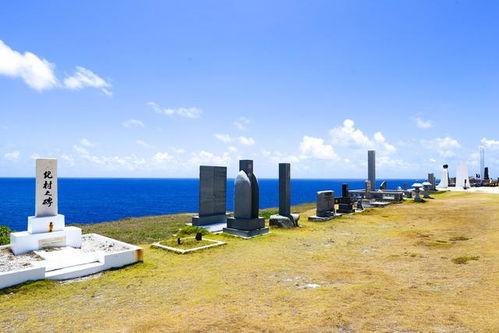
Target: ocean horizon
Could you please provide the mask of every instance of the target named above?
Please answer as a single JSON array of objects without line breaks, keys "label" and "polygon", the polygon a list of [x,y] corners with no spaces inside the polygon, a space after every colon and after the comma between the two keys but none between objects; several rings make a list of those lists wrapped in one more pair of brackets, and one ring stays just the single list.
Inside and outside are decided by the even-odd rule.
[{"label": "ocean horizon", "polygon": [[[113,221],[129,217],[135,217],[181,213],[194,213],[198,212],[199,178],[80,178],[60,177],[59,182],[59,213],[65,215],[66,223],[95,223]],[[27,177],[17,177],[15,178],[0,178],[0,185],[3,189],[0,199],[0,209],[3,213],[0,217],[0,225],[5,225],[14,230],[27,230],[27,217],[34,215],[35,203],[35,178]],[[341,187],[342,183],[348,183],[351,190],[364,188],[364,179],[350,179],[291,179],[291,204],[294,205],[316,201],[316,192],[322,190],[333,190],[337,196],[341,195]],[[278,179],[262,178],[259,180],[260,190],[260,209],[278,207]],[[389,189],[395,189],[399,186],[410,185],[414,182],[423,179],[380,179],[375,183],[378,188],[382,181],[386,181]],[[233,193],[234,179],[230,177],[227,181],[227,211],[233,211]]]}]

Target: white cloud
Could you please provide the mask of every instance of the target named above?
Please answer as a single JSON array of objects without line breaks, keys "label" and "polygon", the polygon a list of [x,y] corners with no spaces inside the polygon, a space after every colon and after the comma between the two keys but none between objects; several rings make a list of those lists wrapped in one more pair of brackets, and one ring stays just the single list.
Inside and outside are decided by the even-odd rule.
[{"label": "white cloud", "polygon": [[12,151],[14,152],[9,152],[4,154],[4,158],[11,161],[15,161],[19,159],[20,155],[20,152],[18,151]]},{"label": "white cloud", "polygon": [[38,153],[34,153],[30,155],[30,158],[34,160],[39,159],[41,157]]},{"label": "white cloud", "polygon": [[89,151],[85,148],[81,146],[77,145],[73,145],[73,151],[75,151],[77,153],[84,155],[88,155],[89,153]]},{"label": "white cloud", "polygon": [[156,113],[163,114],[169,116],[173,116],[175,115],[191,119],[196,119],[201,117],[202,111],[201,109],[194,107],[187,108],[183,108],[183,107],[175,109],[169,108],[164,108],[160,107],[157,103],[153,102],[148,102],[147,105],[149,105]]},{"label": "white cloud", "polygon": [[225,143],[229,143],[232,142],[232,139],[230,135],[226,134],[221,134],[217,133],[213,135],[215,136],[214,137],[219,140]]},{"label": "white cloud", "polygon": [[228,152],[226,152],[221,155],[217,155],[213,153],[205,151],[196,152],[192,153],[188,161],[191,165],[197,166],[202,164],[225,165],[229,164],[230,160],[230,156]]},{"label": "white cloud", "polygon": [[129,128],[140,127],[145,127],[145,125],[142,121],[135,119],[130,119],[122,123],[122,126]]},{"label": "white cloud", "polygon": [[460,144],[457,140],[448,136],[443,138],[437,138],[429,140],[421,140],[422,145],[428,149],[435,151],[443,158],[449,158],[455,156],[457,150],[461,148]]},{"label": "white cloud", "polygon": [[240,117],[239,119],[234,122],[234,126],[238,129],[242,131],[244,131],[246,130],[248,125],[249,125],[250,121],[248,118],[244,117]]},{"label": "white cloud", "polygon": [[332,146],[325,144],[324,140],[320,138],[311,137],[307,136],[304,136],[299,146],[300,151],[301,155],[301,158],[305,159],[310,158],[317,159],[330,160],[334,160],[338,159],[338,155],[334,151]]},{"label": "white cloud", "polygon": [[153,146],[146,142],[142,140],[138,139],[137,141],[136,139],[136,144],[145,148],[148,149],[152,148]]},{"label": "white cloud", "polygon": [[80,66],[77,66],[73,75],[65,78],[63,82],[64,86],[69,89],[74,90],[79,90],[86,87],[90,87],[99,89],[106,95],[111,97],[112,93],[109,89],[112,85],[106,81],[92,71]]},{"label": "white cloud", "polygon": [[417,127],[423,129],[428,129],[432,127],[434,126],[430,120],[423,120],[422,118],[418,117],[414,117],[413,119],[416,124]]},{"label": "white cloud", "polygon": [[153,161],[157,163],[161,163],[165,161],[169,161],[173,159],[173,156],[171,155],[167,152],[157,152],[152,158]]},{"label": "white cloud", "polygon": [[262,153],[266,158],[268,160],[273,163],[296,163],[300,162],[300,158],[298,156],[286,154],[279,151],[273,151],[263,150]]},{"label": "white cloud", "polygon": [[36,55],[30,52],[26,52],[23,54],[13,50],[0,39],[0,74],[15,78],[21,78],[27,85],[36,90],[40,91],[53,88],[57,86],[58,82],[53,70],[55,66],[45,59],[41,59]]},{"label": "white cloud", "polygon": [[374,134],[372,140],[359,129],[355,127],[355,122],[350,119],[345,119],[342,126],[334,128],[329,132],[331,138],[331,142],[336,146],[341,146],[346,147],[351,150],[358,149],[364,151],[370,149],[376,149],[379,155],[390,154],[396,151],[396,147],[388,142],[387,141],[382,133],[378,131]]},{"label": "white cloud", "polygon": [[38,91],[41,91],[56,88],[63,88],[77,90],[87,87],[99,88],[105,95],[111,95],[110,84],[96,74],[89,70],[80,66],[77,66],[73,75],[64,79],[61,84],[54,71],[55,65],[47,60],[41,58],[30,52],[26,52],[23,54],[12,49],[0,39],[0,74],[14,78],[20,78],[30,87]]},{"label": "white cloud", "polygon": [[499,140],[488,139],[484,137],[485,138],[482,138],[480,142],[481,142],[481,146],[484,148],[493,149],[498,149],[499,147]]},{"label": "white cloud", "polygon": [[91,141],[85,138],[83,138],[80,140],[80,144],[85,147],[93,147],[97,144],[91,142]]},{"label": "white cloud", "polygon": [[240,136],[239,138],[238,136],[238,140],[240,144],[248,146],[251,146],[255,144],[255,140],[253,138],[249,137]]}]

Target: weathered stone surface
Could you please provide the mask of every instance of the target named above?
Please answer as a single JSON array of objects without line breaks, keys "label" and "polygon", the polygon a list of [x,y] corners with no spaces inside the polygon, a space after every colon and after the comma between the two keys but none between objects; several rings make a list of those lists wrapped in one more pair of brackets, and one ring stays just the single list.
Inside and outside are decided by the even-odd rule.
[{"label": "weathered stone surface", "polygon": [[375,190],[376,180],[376,176],[375,151],[373,150],[369,150],[368,153],[368,179],[370,182],[370,186],[371,186],[370,190],[373,191]]},{"label": "weathered stone surface", "polygon": [[430,190],[433,191],[436,189],[436,182],[435,178],[434,173],[429,173],[428,176],[428,182],[432,183],[431,184]]},{"label": "weathered stone surface", "polygon": [[55,216],[58,215],[58,194],[57,171],[57,159],[36,159],[36,196],[35,217]]},{"label": "weathered stone surface", "polygon": [[327,217],[331,216],[335,214],[335,210],[334,205],[335,200],[334,191],[321,191],[317,192],[317,199],[316,216],[321,217]]},{"label": "weathered stone surface", "polygon": [[275,214],[277,215],[271,215],[269,221],[269,225],[271,226],[275,226],[283,228],[290,228],[299,227],[298,223],[300,216],[299,214],[291,214],[287,216],[279,215]]},{"label": "weathered stone surface", "polygon": [[207,166],[200,166],[199,199],[199,216],[192,217],[192,225],[201,226],[216,223],[226,223],[226,193],[227,171],[227,167]]},{"label": "weathered stone surface", "polygon": [[236,177],[235,181],[234,200],[234,217],[238,218],[247,219],[252,219],[252,188],[251,181],[247,174],[243,171],[240,171]]}]

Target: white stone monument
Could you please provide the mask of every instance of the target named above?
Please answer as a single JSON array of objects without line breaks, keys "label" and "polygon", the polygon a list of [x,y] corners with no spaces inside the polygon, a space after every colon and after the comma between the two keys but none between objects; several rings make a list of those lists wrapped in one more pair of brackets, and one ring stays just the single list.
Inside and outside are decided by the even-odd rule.
[{"label": "white stone monument", "polygon": [[446,165],[444,165],[442,169],[442,172],[440,182],[437,186],[437,189],[441,190],[445,190],[448,188],[449,184],[449,179],[448,166]]},{"label": "white stone monument", "polygon": [[77,248],[81,247],[82,238],[81,228],[71,227],[65,227],[65,219],[63,215],[58,214],[58,195],[57,172],[57,159],[36,159],[36,195],[35,216],[28,217],[28,226],[27,231],[11,233],[10,238],[12,252],[17,255],[44,248],[69,246]]},{"label": "white stone monument", "polygon": [[458,167],[456,175],[456,186],[455,184],[456,189],[466,189],[470,187],[470,183],[468,173],[468,168],[466,163],[462,161]]}]

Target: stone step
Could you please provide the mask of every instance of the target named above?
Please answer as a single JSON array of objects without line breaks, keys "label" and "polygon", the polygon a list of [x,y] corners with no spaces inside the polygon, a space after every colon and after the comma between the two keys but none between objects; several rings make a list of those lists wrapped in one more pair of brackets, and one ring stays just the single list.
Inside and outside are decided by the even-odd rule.
[{"label": "stone step", "polygon": [[94,274],[103,271],[106,266],[102,263],[98,262],[89,263],[76,266],[68,267],[48,272],[46,272],[45,277],[46,279],[57,280],[64,280],[77,278]]},{"label": "stone step", "polygon": [[45,250],[35,251],[35,253],[45,260],[39,263],[45,267],[47,272],[75,266],[79,266],[85,264],[93,263],[98,261],[96,254],[86,253],[78,249],[76,249],[69,247],[53,251]]}]

